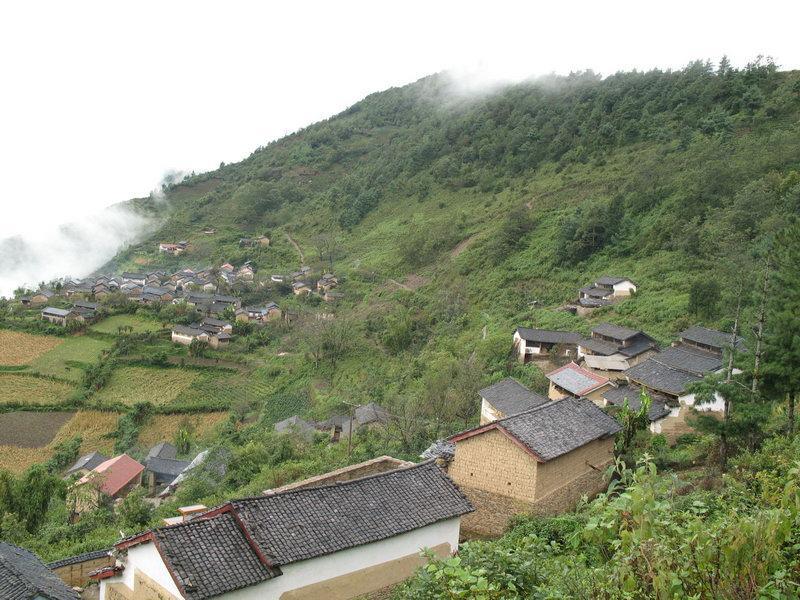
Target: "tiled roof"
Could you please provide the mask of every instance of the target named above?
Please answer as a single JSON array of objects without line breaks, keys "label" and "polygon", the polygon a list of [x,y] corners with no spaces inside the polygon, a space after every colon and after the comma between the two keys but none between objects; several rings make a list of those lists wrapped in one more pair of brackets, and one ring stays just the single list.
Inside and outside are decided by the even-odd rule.
[{"label": "tiled roof", "polygon": [[640,331],[617,325],[609,323],[600,323],[592,329],[592,332],[603,336],[612,338],[616,340],[624,341],[633,337],[641,333]]},{"label": "tiled roof", "polygon": [[293,429],[300,431],[314,431],[314,426],[297,415],[292,416],[274,424],[275,431],[280,432],[289,431]]},{"label": "tiled roof", "polygon": [[51,571],[45,566],[37,556],[25,549],[0,541],[0,597],[4,600],[32,600],[38,598],[44,598],[48,600],[78,600],[78,594],[69,588]]},{"label": "tiled roof", "polygon": [[558,344],[577,344],[581,339],[581,335],[573,332],[548,330],[518,327],[516,331],[523,340],[535,342]]},{"label": "tiled roof", "polygon": [[473,508],[467,499],[432,461],[328,486],[289,490],[264,496],[233,501],[185,523],[161,528],[118,542],[120,548],[157,539],[166,564],[188,600],[201,600],[260,583],[281,574],[281,566],[386,539],[471,512]]},{"label": "tiled roof", "polygon": [[47,564],[47,567],[52,570],[62,567],[98,559],[109,556],[110,554],[110,549],[106,548],[106,549],[83,553],[81,554],[69,557],[56,561]]},{"label": "tiled roof", "polygon": [[641,333],[634,341],[627,346],[623,347],[619,347],[619,353],[629,357],[634,357],[652,349],[657,349],[657,343],[645,334]]},{"label": "tiled roof", "polygon": [[392,418],[388,411],[379,405],[373,402],[372,402],[365,405],[359,406],[354,410],[354,418],[356,423],[360,426],[375,423],[386,423]]},{"label": "tiled roof", "polygon": [[596,355],[609,356],[617,353],[619,347],[615,344],[598,339],[590,338],[580,341],[580,346],[589,350]]},{"label": "tiled roof", "polygon": [[90,482],[98,485],[98,489],[105,494],[112,497],[116,494],[129,483],[139,476],[145,467],[125,453],[116,457],[110,459],[102,463],[79,480],[77,484],[84,484]]},{"label": "tiled roof", "polygon": [[653,356],[652,359],[664,365],[698,375],[716,371],[722,368],[722,359],[718,356],[698,350],[694,350],[685,346],[679,346],[677,347],[669,347]]},{"label": "tiled roof", "polygon": [[172,444],[166,441],[161,441],[150,449],[147,455],[147,460],[155,457],[160,458],[175,459],[177,456],[177,448]]},{"label": "tiled roof", "polygon": [[496,409],[507,416],[519,413],[548,402],[547,398],[533,392],[513,378],[509,377],[477,392],[481,397],[485,399]]},{"label": "tiled roof", "polygon": [[190,463],[187,461],[157,457],[153,457],[147,460],[146,465],[147,470],[155,474],[171,480],[178,476]]},{"label": "tiled roof", "polygon": [[211,519],[199,520],[153,530],[167,565],[182,589],[185,597],[191,600],[201,600],[260,583],[280,574],[272,571],[260,561],[232,514],[222,514]]},{"label": "tiled roof", "polygon": [[599,285],[603,285],[612,286],[625,281],[630,281],[630,279],[624,277],[608,276],[603,276],[598,278],[596,282]]},{"label": "tiled roof", "polygon": [[683,394],[688,384],[703,380],[700,376],[662,364],[651,357],[623,372],[630,380],[654,390],[676,396]]},{"label": "tiled roof", "polygon": [[[635,411],[639,410],[641,403],[641,389],[637,386],[628,385],[612,388],[605,392],[603,396],[608,403],[621,408],[626,399],[631,410]],[[663,396],[656,394],[650,394],[652,402],[648,412],[648,416],[651,421],[655,421],[668,415],[670,411],[666,404]]]},{"label": "tiled roof", "polygon": [[96,451],[81,457],[67,470],[66,474],[70,474],[77,470],[84,469],[92,470],[93,469],[107,460],[108,458]]},{"label": "tiled roof", "polygon": [[[525,412],[452,436],[450,439],[455,442],[494,428],[501,428],[514,437],[542,461],[551,460],[598,439],[616,434],[620,429],[619,423],[587,399],[568,398],[558,401],[553,401]],[[456,445],[456,459],[459,453]]]},{"label": "tiled roof", "polygon": [[589,285],[579,289],[579,291],[586,295],[590,297],[597,298],[605,298],[612,295],[613,291],[609,289],[596,287],[595,285]]},{"label": "tiled roof", "polygon": [[[731,343],[731,333],[724,332],[699,326],[693,326],[677,334],[681,338],[693,342],[710,346],[718,349],[729,348]],[[735,344],[737,350],[744,351],[744,338],[737,336]]]},{"label": "tiled roof", "polygon": [[295,490],[268,496],[231,502],[233,507],[257,544],[279,564],[283,565],[378,541],[468,513],[474,510],[466,498],[432,461],[410,467],[325,487]]},{"label": "tiled roof", "polygon": [[48,306],[42,310],[42,314],[46,314],[61,317],[65,317],[69,315],[72,311],[70,310],[53,307]]},{"label": "tiled roof", "polygon": [[546,375],[548,379],[558,386],[577,396],[582,396],[587,394],[609,382],[608,378],[603,377],[582,368],[573,362],[571,362],[566,365]]}]

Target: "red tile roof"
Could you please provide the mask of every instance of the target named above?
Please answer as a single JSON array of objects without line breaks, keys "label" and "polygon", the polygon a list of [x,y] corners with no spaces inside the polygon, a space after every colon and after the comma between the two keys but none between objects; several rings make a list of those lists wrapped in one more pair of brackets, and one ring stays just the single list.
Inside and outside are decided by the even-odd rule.
[{"label": "red tile roof", "polygon": [[92,481],[100,491],[112,498],[125,486],[141,474],[145,467],[130,456],[123,454],[103,462],[77,482],[78,486]]}]

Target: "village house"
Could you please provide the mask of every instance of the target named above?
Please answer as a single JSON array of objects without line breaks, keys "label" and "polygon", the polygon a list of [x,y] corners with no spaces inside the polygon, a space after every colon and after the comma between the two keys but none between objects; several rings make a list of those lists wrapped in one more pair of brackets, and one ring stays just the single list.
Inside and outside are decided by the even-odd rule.
[{"label": "village house", "polygon": [[148,490],[149,495],[154,495],[170,484],[190,465],[190,461],[186,461],[177,459],[177,450],[170,444],[163,442],[150,450],[146,459],[142,483]]},{"label": "village house", "polygon": [[121,276],[123,284],[126,283],[132,283],[136,284],[140,286],[144,286],[147,278],[147,276],[145,273],[133,272],[123,272]]},{"label": "village house", "polygon": [[[639,411],[641,407],[641,399],[642,389],[635,385],[619,385],[621,386],[606,389],[603,393],[601,402],[594,402],[599,406],[621,409],[626,402],[631,411]],[[651,403],[648,413],[650,432],[654,434],[662,433],[666,419],[670,416],[671,410],[667,403],[667,399],[664,395],[650,393]]]},{"label": "village house", "polygon": [[265,247],[270,245],[270,239],[266,236],[261,235],[255,238],[240,238],[239,243],[240,247],[258,247],[260,246]]},{"label": "village house", "polygon": [[334,275],[329,273],[327,274],[323,274],[321,278],[317,282],[316,287],[318,291],[326,292],[331,290],[338,285],[338,278]]},{"label": "village house", "polygon": [[161,287],[143,286],[140,297],[140,301],[145,304],[162,303],[172,302],[175,297],[174,292],[167,288]]},{"label": "village house", "polygon": [[539,358],[548,359],[553,351],[558,356],[568,357],[574,359],[577,355],[577,347],[582,338],[580,334],[572,332],[537,329],[518,327],[515,331],[513,337],[513,344],[520,363],[526,363]]},{"label": "village house", "polygon": [[54,324],[64,327],[71,322],[84,322],[84,317],[76,311],[72,309],[62,309],[49,306],[42,310],[41,315],[42,319]]},{"label": "village house", "polygon": [[99,303],[95,302],[77,300],[73,304],[72,310],[81,315],[86,322],[91,322],[97,319],[100,307]]},{"label": "village house", "polygon": [[73,485],[71,492],[75,499],[75,512],[79,514],[87,510],[93,509],[101,504],[105,497],[114,500],[124,498],[131,491],[140,485],[142,473],[145,467],[127,454],[121,454],[102,463],[87,473]]},{"label": "village house", "polygon": [[50,290],[42,290],[27,296],[23,296],[19,299],[22,305],[28,307],[35,307],[43,305],[50,301],[56,294]]},{"label": "village house", "polygon": [[[685,346],[722,356],[723,350],[731,348],[732,334],[699,326],[692,326],[678,334],[678,340],[677,345]],[[735,339],[735,349],[739,352],[745,352],[746,348],[742,337],[738,336]]]},{"label": "village house", "polygon": [[583,359],[586,367],[611,377],[621,377],[623,371],[647,359],[658,351],[658,346],[654,339],[640,331],[608,323],[601,323],[592,329],[590,338],[582,340],[578,345],[578,357]]},{"label": "village house", "polygon": [[175,256],[182,254],[186,249],[189,243],[185,242],[181,242],[177,243],[160,243],[158,248],[160,252],[169,254]]},{"label": "village house", "polygon": [[513,378],[509,377],[479,391],[478,393],[482,400],[481,405],[480,421],[481,425],[523,412],[548,402],[547,398],[533,392]]},{"label": "village house", "polygon": [[[231,341],[232,337],[230,330],[220,326],[214,325],[217,321],[216,319],[206,319],[201,323],[195,323],[189,326],[179,325],[174,325],[171,332],[171,339],[173,343],[189,346],[195,340],[208,345],[214,349],[225,346]],[[219,322],[230,328],[230,324],[220,320]]]},{"label": "village house", "polygon": [[253,281],[255,274],[255,269],[249,264],[245,264],[237,270],[235,276],[236,280],[245,281]]},{"label": "village house", "polygon": [[637,286],[629,279],[624,277],[602,276],[593,283],[580,288],[578,301],[580,305],[588,308],[594,308],[607,305],[616,300],[628,297],[637,291]]},{"label": "village house", "polygon": [[81,477],[91,471],[109,458],[96,451],[82,456],[65,472],[64,477],[65,479],[75,475]]},{"label": "village house", "polygon": [[269,302],[263,306],[257,307],[245,307],[236,310],[236,320],[244,322],[254,321],[260,323],[271,321],[281,317],[281,311],[277,304],[273,302]]},{"label": "village house", "polygon": [[293,415],[293,416],[275,423],[274,430],[279,433],[294,433],[309,441],[313,439],[316,431],[316,425],[303,419],[297,415]]},{"label": "village house", "polygon": [[[469,502],[434,462],[425,463],[322,487],[296,489],[226,503],[181,524],[154,529],[115,543],[119,563],[94,575],[100,583],[100,600],[160,597],[165,600],[209,598],[248,600],[350,599],[390,588],[408,577],[426,561],[419,552],[426,547],[442,558],[457,551],[461,517],[473,510]],[[211,552],[197,550],[212,547]]]},{"label": "village house", "polygon": [[690,346],[681,345],[668,348],[656,354],[645,361],[625,371],[624,375],[631,384],[642,387],[652,395],[664,397],[670,408],[670,414],[659,424],[658,433],[662,433],[671,441],[681,434],[692,431],[685,418],[695,411],[721,415],[724,409],[724,400],[719,394],[715,394],[715,399],[711,402],[701,404],[697,402],[695,394],[688,391],[689,385],[702,381],[707,374],[720,374],[723,370],[722,356],[715,353],[703,351]]},{"label": "village house", "polygon": [[312,290],[310,284],[304,281],[295,281],[292,285],[292,290],[293,294],[298,296],[302,295],[306,295],[310,294]]},{"label": "village house", "polygon": [[331,303],[337,302],[344,298],[344,294],[340,292],[334,290],[330,290],[325,292],[322,296],[323,301]]},{"label": "village house", "polygon": [[47,564],[47,567],[61,579],[67,586],[71,587],[86,588],[91,582],[89,575],[96,570],[113,566],[115,560],[111,555],[109,549],[101,550],[83,553],[79,555],[73,556],[53,562]]},{"label": "village house", "polygon": [[215,482],[221,480],[225,475],[227,471],[227,466],[230,455],[227,451],[218,451],[212,454],[209,450],[204,450],[197,455],[181,473],[158,494],[159,498],[164,498],[171,495],[194,470],[199,469],[210,474]]},{"label": "village house", "polygon": [[549,400],[559,400],[570,397],[577,398],[586,398],[599,403],[603,393],[614,385],[609,379],[582,368],[572,361],[566,365],[545,375],[550,381],[548,393]]},{"label": "village house", "polygon": [[32,552],[0,540],[0,598],[10,600],[79,600],[79,594],[69,587]]},{"label": "village house", "polygon": [[592,497],[606,488],[603,472],[613,460],[614,435],[621,429],[617,421],[586,399],[567,398],[562,400],[547,402],[524,412],[488,423],[452,436],[449,440],[455,446],[442,461],[447,463],[447,473],[466,495],[477,510],[464,518],[463,529],[467,535],[500,535],[513,515],[524,513],[550,515],[572,510],[583,495]]}]

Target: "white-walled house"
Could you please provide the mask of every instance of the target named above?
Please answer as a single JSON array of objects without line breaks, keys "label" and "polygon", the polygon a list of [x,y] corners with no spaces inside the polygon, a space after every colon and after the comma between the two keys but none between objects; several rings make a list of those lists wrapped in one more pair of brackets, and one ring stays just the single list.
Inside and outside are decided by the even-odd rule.
[{"label": "white-walled house", "polygon": [[513,337],[513,343],[519,362],[526,363],[532,360],[549,358],[551,352],[554,351],[559,355],[574,358],[577,354],[577,347],[582,338],[579,333],[519,327],[515,331]]},{"label": "white-walled house", "polygon": [[118,563],[93,574],[100,583],[100,600],[132,600],[136,598],[255,600],[346,600],[388,588],[409,577],[424,560],[419,551],[427,547],[442,557],[457,551],[461,517],[474,510],[468,500],[433,461],[328,486],[287,490],[258,497],[232,501],[181,524],[154,529],[116,543]]},{"label": "white-walled house", "polygon": [[540,405],[548,403],[548,399],[532,391],[513,378],[509,377],[477,392],[481,398],[481,410],[480,421],[481,425],[523,412]]}]

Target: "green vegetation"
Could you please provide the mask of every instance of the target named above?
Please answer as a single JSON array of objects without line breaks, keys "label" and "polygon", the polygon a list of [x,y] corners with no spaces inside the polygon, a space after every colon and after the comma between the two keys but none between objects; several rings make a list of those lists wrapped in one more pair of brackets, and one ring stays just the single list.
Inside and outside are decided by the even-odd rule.
[{"label": "green vegetation", "polygon": [[31,368],[38,373],[70,381],[77,382],[81,381],[85,368],[96,361],[102,352],[110,348],[110,344],[104,340],[94,338],[86,335],[66,338],[64,342],[35,359],[31,364]]},{"label": "green vegetation", "polygon": [[[104,506],[69,526],[63,503],[53,502],[31,531],[25,514],[3,522],[1,535],[32,548],[48,559],[107,546],[123,532],[157,523],[181,504],[222,502],[385,453],[414,460],[428,443],[477,422],[477,389],[510,374],[541,393],[547,385],[539,366],[517,364],[509,353],[512,330],[519,325],[587,332],[601,320],[642,329],[665,345],[691,323],[740,332],[751,352],[733,357],[732,369],[697,386],[700,398],[719,391],[730,401],[725,420],[697,419],[697,432],[672,447],[643,430],[643,413],[623,410],[618,452],[627,462],[610,492],[571,515],[553,519],[524,519],[501,540],[467,544],[457,559],[436,562],[397,593],[404,598],[797,598],[797,440],[792,438],[799,366],[797,216],[800,210],[800,76],[760,60],[740,70],[698,62],[674,72],[620,73],[602,80],[591,72],[510,86],[490,95],[459,97],[444,74],[370,96],[341,114],[258,150],[243,161],[165,188],[166,202],[134,201],[139,209],[159,213],[161,225],[149,238],[120,252],[110,269],[176,268],[253,261],[257,284],[229,286],[248,306],[274,299],[292,319],[260,328],[237,326],[235,340],[226,349],[172,347],[157,325],[191,319],[179,306],[145,307],[101,321],[82,336],[42,338],[64,342],[34,358],[2,360],[6,348],[0,336],[0,363],[80,383],[75,402],[115,408],[113,442],[117,451],[140,453],[148,443],[174,439],[187,455],[206,446],[230,463],[225,478],[199,470],[173,498],[150,515],[134,497],[119,515]],[[397,418],[386,431],[356,434],[351,452],[320,435],[310,443],[271,431],[275,422],[293,414],[322,419],[367,402],[379,402]],[[640,287],[633,297],[583,318],[558,309],[583,285],[604,274],[628,276]],[[316,276],[331,269],[340,277],[341,302],[295,297],[268,275],[296,271],[302,256]],[[32,311],[2,316],[3,330],[42,331]],[[188,239],[190,249],[178,258],[157,253],[156,243],[167,239]],[[269,247],[239,247],[239,237],[266,233],[273,240]],[[49,454],[68,456],[73,447],[54,442]],[[205,416],[214,426],[199,432]],[[770,293],[761,291],[766,271]]]},{"label": "green vegetation", "polygon": [[0,407],[22,407],[28,405],[43,405],[54,406],[66,403],[74,391],[74,387],[62,381],[25,373],[10,373],[0,373]]}]

